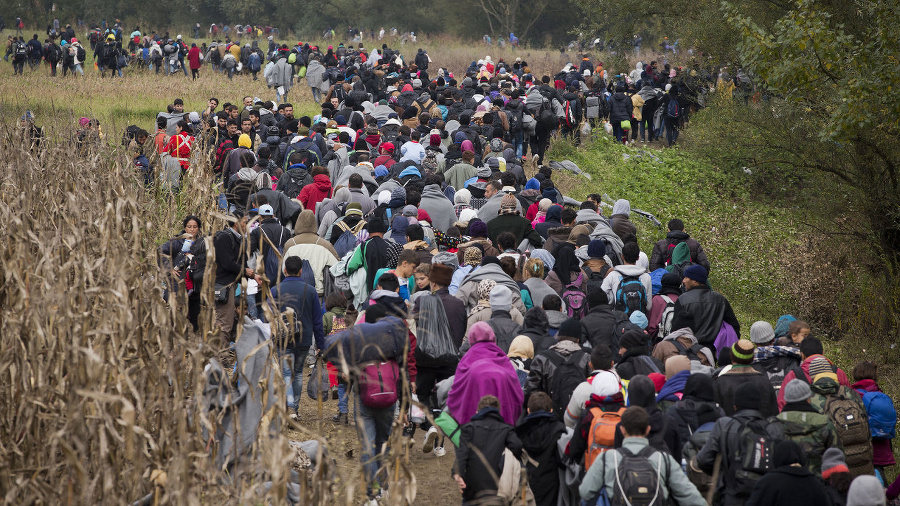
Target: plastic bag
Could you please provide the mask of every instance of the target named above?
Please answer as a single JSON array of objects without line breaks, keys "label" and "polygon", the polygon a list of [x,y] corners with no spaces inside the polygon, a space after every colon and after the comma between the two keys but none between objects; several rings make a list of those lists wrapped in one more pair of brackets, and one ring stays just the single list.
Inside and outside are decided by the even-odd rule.
[{"label": "plastic bag", "polygon": [[417,363],[431,367],[449,365],[455,365],[458,361],[458,350],[454,343],[450,334],[448,318],[444,309],[443,304],[437,296],[428,294],[419,299],[419,316],[417,320]]},{"label": "plastic bag", "polygon": [[607,134],[612,135],[613,131],[613,127],[612,127],[611,123],[604,121],[604,128],[607,133]]},{"label": "plastic bag", "polygon": [[412,402],[410,403],[409,416],[409,422],[416,424],[424,423],[426,420],[425,412],[414,403],[420,402],[416,394],[412,394]]},{"label": "plastic bag", "polygon": [[307,382],[307,394],[312,399],[316,401],[317,397],[323,401],[327,400],[329,396],[330,384],[329,374],[327,368],[323,365],[321,361],[317,361],[310,369],[310,376]]}]

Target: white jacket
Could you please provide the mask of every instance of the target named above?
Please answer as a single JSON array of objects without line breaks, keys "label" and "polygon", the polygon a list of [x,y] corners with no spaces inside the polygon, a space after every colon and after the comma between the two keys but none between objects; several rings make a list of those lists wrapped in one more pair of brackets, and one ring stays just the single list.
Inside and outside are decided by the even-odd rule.
[{"label": "white jacket", "polygon": [[638,276],[643,285],[647,302],[646,308],[648,316],[652,306],[652,299],[653,295],[651,278],[645,268],[635,265],[625,265],[624,264],[615,267],[606,277],[603,282],[601,288],[606,292],[608,299],[612,305],[615,305],[615,296],[623,276]]}]

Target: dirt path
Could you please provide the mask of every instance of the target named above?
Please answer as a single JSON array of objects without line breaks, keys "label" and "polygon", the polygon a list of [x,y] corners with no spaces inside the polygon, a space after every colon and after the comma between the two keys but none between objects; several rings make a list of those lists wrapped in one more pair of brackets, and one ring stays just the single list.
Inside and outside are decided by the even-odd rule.
[{"label": "dirt path", "polygon": [[[305,440],[317,433],[322,434],[328,442],[328,447],[338,466],[338,484],[344,496],[347,484],[354,484],[353,501],[349,504],[362,504],[364,499],[364,484],[359,464],[359,458],[361,446],[352,418],[349,425],[335,424],[330,420],[337,410],[337,400],[329,400],[323,403],[322,414],[318,415],[318,407],[316,403],[304,395],[300,405],[301,425],[306,432],[287,430],[287,436],[295,440]],[[415,435],[415,443],[408,451],[402,447],[400,451],[406,453],[403,457],[415,476],[417,484],[417,493],[415,504],[432,505],[450,505],[460,503],[461,499],[457,485],[451,477],[451,470],[455,453],[452,443],[447,440],[445,445],[446,455],[438,458],[433,454],[423,454],[421,448],[424,432],[418,429]]]}]

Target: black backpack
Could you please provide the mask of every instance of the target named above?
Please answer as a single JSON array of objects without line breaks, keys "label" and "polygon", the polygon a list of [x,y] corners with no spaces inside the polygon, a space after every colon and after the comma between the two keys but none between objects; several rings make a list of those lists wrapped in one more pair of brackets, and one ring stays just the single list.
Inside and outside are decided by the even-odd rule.
[{"label": "black backpack", "polygon": [[646,313],[647,299],[645,288],[639,277],[635,276],[625,276],[623,275],[619,283],[615,296],[615,308],[625,313],[630,316],[634,311],[641,311]]},{"label": "black backpack", "polygon": [[[668,503],[662,489],[666,485],[663,481],[661,471],[664,464],[668,472],[668,457],[647,445],[636,454],[625,447],[615,449],[622,457],[615,463],[615,490],[610,504],[614,506],[664,506]],[[655,469],[649,459],[656,452],[657,465]]]},{"label": "black backpack", "polygon": [[77,58],[79,62],[84,63],[86,59],[86,51],[83,46],[78,46],[77,49]]},{"label": "black backpack", "polygon": [[737,428],[739,446],[736,456],[737,462],[732,466],[737,487],[736,493],[741,496],[749,496],[760,478],[768,472],[774,469],[774,446],[784,438],[782,430],[779,437],[771,428],[776,427],[780,430],[781,424],[775,419],[756,419],[741,425]]},{"label": "black backpack", "polygon": [[123,146],[128,146],[132,140],[135,140],[137,132],[141,129],[135,125],[127,126],[123,135]]},{"label": "black backpack", "polygon": [[553,403],[554,412],[558,419],[562,421],[573,392],[587,378],[585,370],[580,364],[584,351],[579,351],[572,353],[566,357],[554,351],[549,360],[556,366],[549,385],[549,394]]},{"label": "black backpack", "polygon": [[[204,274],[206,266],[207,250],[205,240],[199,239],[194,241],[191,248],[192,257],[187,266],[187,271],[190,275],[194,286],[194,290],[199,290],[203,282]],[[231,233],[225,230],[218,233]]]},{"label": "black backpack", "polygon": [[507,113],[508,118],[509,122],[509,132],[520,132],[523,128],[523,118],[524,114],[523,110],[523,106],[520,105],[518,108],[510,110]]},{"label": "black backpack", "polygon": [[599,272],[595,272],[585,265],[582,269],[586,276],[585,285],[585,294],[589,295],[593,290],[602,289],[602,284],[607,274],[611,269],[606,263]]},{"label": "black backpack", "polygon": [[16,41],[14,48],[14,56],[18,58],[19,57],[25,57],[27,53],[27,48],[24,42],[20,41]]}]

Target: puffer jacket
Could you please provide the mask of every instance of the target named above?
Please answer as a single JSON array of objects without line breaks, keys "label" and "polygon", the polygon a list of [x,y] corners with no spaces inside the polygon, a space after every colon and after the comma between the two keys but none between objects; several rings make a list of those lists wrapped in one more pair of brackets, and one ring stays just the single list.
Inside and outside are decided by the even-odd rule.
[{"label": "puffer jacket", "polygon": [[633,105],[630,99],[623,92],[615,92],[609,100],[610,108],[610,122],[619,122],[627,120],[630,120]]}]

